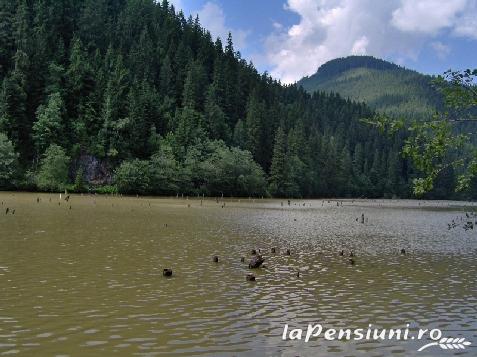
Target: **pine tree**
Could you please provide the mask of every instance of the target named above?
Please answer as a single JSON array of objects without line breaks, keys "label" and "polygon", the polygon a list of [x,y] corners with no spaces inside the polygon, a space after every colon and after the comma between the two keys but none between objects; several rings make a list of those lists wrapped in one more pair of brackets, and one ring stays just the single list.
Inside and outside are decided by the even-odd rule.
[{"label": "pine tree", "polygon": [[216,95],[213,84],[209,88],[207,92],[206,100],[205,105],[205,115],[207,128],[212,139],[221,139],[228,143],[229,143],[231,138],[230,129],[228,126],[227,121],[228,121],[226,116],[222,109],[217,102],[219,101]]},{"label": "pine tree", "polygon": [[[284,86],[267,74],[260,74],[252,64],[245,61],[234,47],[231,34],[227,39],[213,41],[209,32],[201,27],[199,18],[186,18],[167,1],[137,0],[61,0],[0,0],[0,131],[6,134],[18,155],[22,171],[36,169],[36,159],[52,144],[58,145],[76,161],[81,155],[94,155],[112,170],[123,166],[124,182],[131,183],[127,175],[141,173],[150,176],[142,191],[165,193],[176,189],[191,193],[256,194],[265,190],[264,172],[269,173],[268,180],[272,193],[283,196],[308,197],[342,195],[376,196],[391,195],[408,196],[409,177],[416,174],[411,164],[398,158],[405,137],[400,134],[390,143],[358,119],[373,115],[366,105],[343,99],[338,95],[318,92],[311,95],[295,85]],[[154,187],[151,180],[151,157],[165,148],[171,151],[166,156],[167,170],[177,170],[173,188]],[[449,173],[442,180],[453,175]]]},{"label": "pine tree", "polygon": [[33,137],[37,152],[37,157],[40,157],[46,149],[52,144],[61,144],[63,137],[63,118],[65,109],[63,101],[59,93],[52,93],[49,97],[46,105],[38,107],[37,116],[37,120],[34,124],[33,129]]},{"label": "pine tree", "polygon": [[2,80],[12,65],[12,61],[11,61],[14,50],[13,25],[12,26],[13,10],[13,3],[9,0],[0,0],[0,80]]},{"label": "pine tree", "polygon": [[350,153],[346,145],[341,152],[340,160],[341,166],[339,171],[340,173],[338,180],[339,187],[341,188],[340,193],[343,196],[350,196],[353,192],[353,172],[352,161]]},{"label": "pine tree", "polygon": [[14,179],[17,173],[18,165],[18,155],[15,151],[13,144],[8,139],[6,135],[0,132],[0,189],[5,190],[14,187]]},{"label": "pine tree", "polygon": [[248,101],[247,108],[247,112],[245,121],[245,125],[247,132],[247,136],[246,147],[253,155],[255,160],[261,163],[265,162],[260,149],[262,135],[261,133],[263,117],[264,113],[263,114],[264,107],[263,103],[259,100],[257,91],[255,89],[251,94]]},{"label": "pine tree", "polygon": [[167,97],[175,99],[175,88],[173,78],[174,80],[174,74],[172,70],[170,58],[167,54],[161,66],[160,75],[160,79],[159,83],[160,93],[162,97]]},{"label": "pine tree", "polygon": [[275,136],[275,142],[273,152],[271,168],[270,172],[269,187],[271,193],[275,196],[285,196],[285,181],[287,173],[286,172],[286,145],[285,134],[280,126]]},{"label": "pine tree", "polygon": [[236,124],[234,129],[233,136],[233,145],[242,149],[246,148],[247,136],[247,132],[244,125],[243,121],[239,119]]},{"label": "pine tree", "polygon": [[114,160],[119,159],[125,155],[123,149],[126,144],[122,139],[122,129],[125,122],[121,120],[127,116],[127,100],[128,70],[124,67],[122,55],[118,55],[112,64],[111,72],[109,74],[108,84],[105,92],[101,112],[101,120],[103,124],[99,134],[99,142],[104,151],[102,154],[107,156]]},{"label": "pine tree", "polygon": [[3,81],[0,103],[0,132],[7,133],[8,137],[13,143],[15,147],[19,152],[22,160],[27,158],[32,154],[29,150],[31,125],[30,125],[27,114],[27,108],[26,75],[25,70],[28,63],[28,59],[25,53],[21,51],[17,51],[15,58],[15,69]]},{"label": "pine tree", "polygon": [[29,11],[29,7],[26,0],[18,0],[19,4],[18,4],[15,16],[14,23],[14,31],[15,45],[16,49],[27,53],[31,48],[30,42],[31,38],[30,28],[32,27],[29,20],[30,16]]},{"label": "pine tree", "polygon": [[93,90],[95,85],[88,59],[81,42],[79,38],[75,38],[72,45],[68,68],[66,73],[67,77],[67,85],[68,89],[67,98],[67,104],[68,114],[70,118],[78,118],[82,116],[86,98],[90,95]]}]

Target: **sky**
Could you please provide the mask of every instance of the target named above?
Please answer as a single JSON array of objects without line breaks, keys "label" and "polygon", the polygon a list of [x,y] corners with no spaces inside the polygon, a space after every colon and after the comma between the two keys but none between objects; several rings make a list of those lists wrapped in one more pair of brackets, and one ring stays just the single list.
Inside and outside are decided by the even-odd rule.
[{"label": "sky", "polygon": [[477,0],[170,0],[177,9],[181,9],[186,16],[198,14],[202,26],[209,30],[214,37],[220,37],[225,40],[229,31],[232,33],[235,49],[240,51],[242,58],[252,62],[260,72],[266,71],[284,83],[292,83],[303,77],[314,74],[319,66],[332,59],[352,55],[372,55],[427,74],[440,74],[449,69],[477,68]]}]

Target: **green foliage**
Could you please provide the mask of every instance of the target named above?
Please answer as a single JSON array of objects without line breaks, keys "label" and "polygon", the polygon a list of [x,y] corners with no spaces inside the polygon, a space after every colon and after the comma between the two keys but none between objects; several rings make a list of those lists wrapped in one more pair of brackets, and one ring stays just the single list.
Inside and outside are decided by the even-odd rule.
[{"label": "green foliage", "polygon": [[286,169],[286,148],[285,135],[282,128],[280,126],[275,136],[275,142],[274,147],[269,182],[270,180],[270,193],[276,196],[286,196],[285,187]]},{"label": "green foliage", "polygon": [[136,159],[125,161],[115,170],[115,183],[120,193],[133,194],[144,194],[150,190],[151,176],[149,166],[149,162],[143,160]]},{"label": "green foliage", "polygon": [[39,157],[52,143],[60,144],[61,142],[63,131],[63,121],[62,117],[64,113],[64,103],[59,93],[54,93],[49,96],[47,105],[45,106],[41,105],[37,111],[37,120],[33,126],[33,137]]},{"label": "green foliage", "polygon": [[204,176],[198,180],[205,182],[204,187],[208,195],[224,195],[229,196],[233,195],[246,196],[260,196],[266,194],[266,182],[264,173],[258,164],[254,162],[250,152],[236,148],[229,148],[225,146],[223,142],[211,143],[213,150],[204,161],[200,163],[200,170]]},{"label": "green foliage", "polygon": [[18,165],[18,155],[15,151],[12,143],[8,139],[6,135],[0,132],[0,189],[6,189],[14,187],[13,181],[17,173]]},{"label": "green foliage", "polygon": [[0,131],[6,133],[16,148],[21,150],[22,158],[28,157],[26,151],[28,148],[28,138],[30,133],[30,129],[28,125],[27,111],[27,107],[26,79],[24,69],[24,65],[27,60],[25,53],[18,51],[15,57],[16,61],[15,69],[6,75],[4,79],[0,95]]},{"label": "green foliage", "polygon": [[94,192],[100,194],[106,194],[113,195],[118,194],[118,190],[117,186],[113,185],[102,185],[104,186],[99,186],[94,188]]},{"label": "green foliage", "polygon": [[[435,80],[436,85],[444,95],[447,110],[441,114],[436,114],[426,120],[414,121],[396,120],[382,114],[376,115],[371,119],[362,120],[375,126],[381,131],[394,135],[399,131],[404,130],[407,134],[402,151],[403,155],[411,159],[416,169],[422,173],[423,177],[413,178],[413,185],[414,194],[421,196],[433,190],[436,180],[444,181],[443,175],[452,175],[452,179],[448,177],[447,182],[460,191],[464,190],[469,188],[473,178],[477,173],[477,151],[470,141],[470,135],[461,133],[452,126],[457,122],[469,120],[473,119],[471,110],[477,106],[477,92],[475,88],[475,78],[477,78],[477,71],[466,70],[464,71],[449,71]],[[453,175],[457,170],[461,170],[456,185]],[[454,115],[458,115],[457,120]]]},{"label": "green foliage", "polygon": [[158,152],[151,157],[150,164],[150,172],[152,179],[151,192],[155,194],[170,195],[177,193],[180,187],[180,172],[182,169],[179,163],[176,159],[173,153],[172,147],[164,144],[158,151]]},{"label": "green foliage", "polygon": [[88,189],[86,183],[84,179],[84,169],[85,168],[81,167],[77,170],[73,186],[72,187],[72,191],[79,193],[86,192]]},{"label": "green foliage", "polygon": [[70,161],[70,157],[67,156],[63,148],[55,144],[51,144],[46,150],[40,163],[40,168],[36,178],[38,188],[42,190],[56,192],[63,191],[68,180],[68,170]]},{"label": "green foliage", "polygon": [[[340,95],[320,93],[309,94],[296,85],[285,86],[265,73],[261,74],[235,50],[231,34],[223,45],[220,39],[213,42],[210,33],[201,27],[199,20],[185,19],[182,13],[176,13],[168,1],[137,0],[119,1],[50,1],[0,0],[0,131],[5,133],[19,156],[20,172],[35,172],[43,153],[37,180],[41,189],[56,190],[68,182],[66,172],[73,171],[82,156],[92,156],[106,168],[103,177],[95,177],[95,184],[108,183],[113,171],[119,192],[168,195],[177,193],[192,194],[257,196],[269,194],[292,197],[351,196],[381,197],[385,195],[408,196],[408,184],[415,174],[409,162],[398,155],[405,138],[401,135],[392,139],[382,138],[377,130],[371,130],[358,119],[372,116],[372,111],[366,105],[343,99]],[[363,58],[361,63],[375,81],[384,79],[381,88],[390,88],[390,78],[396,73],[401,80],[399,91],[375,101],[390,108],[404,106],[406,110],[415,107],[415,99],[409,100],[408,92],[417,84],[427,94],[427,81],[385,62]],[[359,68],[348,69],[346,86],[367,93],[353,80],[363,75]],[[81,191],[91,184],[82,180],[92,175],[78,173],[71,187]],[[71,169],[53,160],[53,149],[63,147],[64,157],[57,161],[68,162],[66,154],[71,157]],[[337,62],[327,67],[327,80],[343,73],[341,65]],[[30,188],[32,174],[18,180]],[[109,192],[110,188],[101,185],[97,192]],[[60,176],[54,165],[63,167]]]},{"label": "green foliage", "polygon": [[476,89],[477,69],[467,69],[462,71],[455,71],[449,70],[445,72],[443,76],[438,76],[434,82],[443,94],[447,108],[458,110],[462,109],[465,111],[472,107],[477,106],[477,87]]},{"label": "green foliage", "polygon": [[193,194],[222,195],[257,196],[266,194],[266,184],[264,172],[252,159],[250,152],[234,148],[229,148],[221,141],[204,142],[190,147],[183,164],[178,161],[173,152],[172,147],[164,140],[159,150],[149,161],[133,160],[123,162],[115,172],[115,182],[120,193],[128,193],[172,195],[179,193]]}]

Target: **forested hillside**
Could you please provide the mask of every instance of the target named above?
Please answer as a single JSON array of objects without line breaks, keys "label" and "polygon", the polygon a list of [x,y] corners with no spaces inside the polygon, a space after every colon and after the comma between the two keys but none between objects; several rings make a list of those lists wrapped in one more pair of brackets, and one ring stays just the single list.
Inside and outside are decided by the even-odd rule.
[{"label": "forested hillside", "polygon": [[357,101],[364,102],[372,108],[393,116],[409,118],[426,118],[442,107],[442,98],[432,85],[432,77],[407,69],[386,61],[369,56],[350,56],[332,60],[322,65],[314,75],[304,78],[297,83],[310,92],[318,90],[338,93],[345,98],[350,98]]},{"label": "forested hillside", "polygon": [[186,18],[166,1],[158,3],[152,0],[0,0],[0,188],[60,190],[68,186],[69,190],[173,195],[180,194],[310,197],[334,196],[375,197],[408,196],[411,170],[400,154],[402,136],[390,140],[358,120],[371,114],[367,106],[342,99],[339,95],[319,93],[309,94],[296,85],[284,86],[266,74],[260,74],[235,51],[231,37],[222,42],[200,26],[199,19]]}]

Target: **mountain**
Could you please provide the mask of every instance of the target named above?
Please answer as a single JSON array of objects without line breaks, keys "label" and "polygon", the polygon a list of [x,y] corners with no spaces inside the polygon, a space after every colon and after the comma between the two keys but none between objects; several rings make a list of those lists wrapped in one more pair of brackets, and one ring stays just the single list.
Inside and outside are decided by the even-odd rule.
[{"label": "mountain", "polygon": [[297,83],[309,92],[321,91],[338,93],[345,98],[350,98],[354,100],[364,102],[374,109],[395,116],[403,116],[409,118],[420,118],[433,113],[442,106],[440,96],[433,87],[431,82],[433,77],[416,72],[386,61],[369,56],[350,56],[345,58],[338,58],[330,61],[320,66],[316,73],[309,77],[305,77]]},{"label": "mountain", "polygon": [[[261,74],[236,51],[231,36],[226,39],[213,39],[209,31],[201,26],[199,18],[186,17],[166,0],[0,0],[0,189],[115,192],[130,194],[174,195],[309,197],[408,197],[410,184],[416,173],[400,153],[404,135],[389,138],[359,120],[374,114],[365,103],[357,103],[332,93],[309,93],[297,85],[284,85],[266,74]],[[343,71],[327,72],[328,79]]]}]

